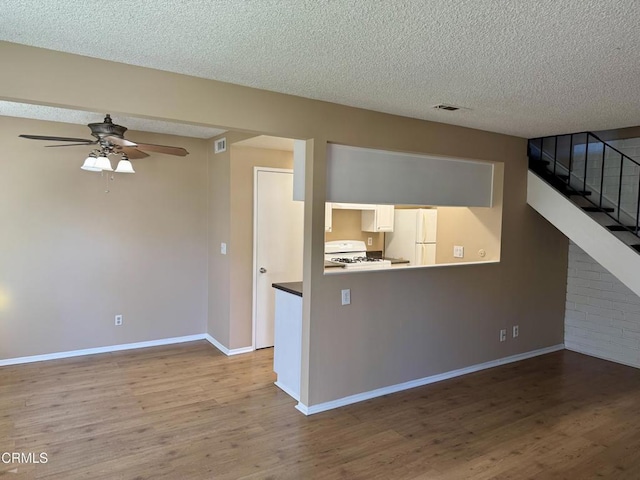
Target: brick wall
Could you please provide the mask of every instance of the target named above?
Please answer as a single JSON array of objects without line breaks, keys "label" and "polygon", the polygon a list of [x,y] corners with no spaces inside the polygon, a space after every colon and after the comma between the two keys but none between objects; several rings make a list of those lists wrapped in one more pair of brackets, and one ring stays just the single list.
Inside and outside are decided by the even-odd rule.
[{"label": "brick wall", "polygon": [[576,245],[570,242],[569,252],[566,309],[565,316],[565,345],[568,349],[640,368],[640,298]]}]

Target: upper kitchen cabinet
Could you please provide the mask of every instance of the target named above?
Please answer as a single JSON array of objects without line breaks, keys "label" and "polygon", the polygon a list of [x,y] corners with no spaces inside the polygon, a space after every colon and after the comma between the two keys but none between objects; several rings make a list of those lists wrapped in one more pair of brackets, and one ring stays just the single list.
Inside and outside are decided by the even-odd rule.
[{"label": "upper kitchen cabinet", "polygon": [[362,223],[361,230],[367,232],[393,232],[394,224],[394,205],[375,205],[375,209],[371,210],[362,210]]},{"label": "upper kitchen cabinet", "polygon": [[325,203],[325,232],[332,232],[332,205],[330,202],[326,202],[328,203]]}]

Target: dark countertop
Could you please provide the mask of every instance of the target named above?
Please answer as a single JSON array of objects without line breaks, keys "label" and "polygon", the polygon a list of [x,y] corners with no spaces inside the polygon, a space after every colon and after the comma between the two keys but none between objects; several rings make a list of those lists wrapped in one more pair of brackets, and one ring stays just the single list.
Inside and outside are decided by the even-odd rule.
[{"label": "dark countertop", "polygon": [[406,264],[410,263],[409,260],[404,259],[400,259],[388,257],[383,257],[381,249],[376,251],[367,251],[367,257],[373,258],[377,258],[390,261],[392,265],[393,264]]},{"label": "dark countertop", "polygon": [[325,260],[324,263],[324,268],[343,268],[346,266],[342,263],[329,261]]},{"label": "dark countertop", "polygon": [[286,283],[272,283],[272,287],[286,292],[295,295],[302,297],[302,282],[288,282]]},{"label": "dark countertop", "polygon": [[409,260],[403,259],[399,259],[388,257],[384,257],[385,260],[389,260],[391,263],[392,264],[406,264],[410,263]]}]

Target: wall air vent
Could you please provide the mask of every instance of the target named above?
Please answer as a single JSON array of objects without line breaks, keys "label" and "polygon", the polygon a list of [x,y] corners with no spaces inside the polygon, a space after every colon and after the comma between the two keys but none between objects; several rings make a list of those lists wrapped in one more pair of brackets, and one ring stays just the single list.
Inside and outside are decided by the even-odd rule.
[{"label": "wall air vent", "polygon": [[463,107],[452,106],[454,105],[442,104],[437,104],[436,106],[435,104],[432,108],[439,110],[454,111],[459,110]]},{"label": "wall air vent", "polygon": [[216,140],[214,144],[214,153],[220,153],[226,151],[226,138],[227,137]]}]

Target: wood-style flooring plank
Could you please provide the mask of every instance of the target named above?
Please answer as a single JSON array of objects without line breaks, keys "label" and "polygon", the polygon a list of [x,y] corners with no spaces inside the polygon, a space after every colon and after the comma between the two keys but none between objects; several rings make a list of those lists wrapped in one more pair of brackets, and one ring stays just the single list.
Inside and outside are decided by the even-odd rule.
[{"label": "wood-style flooring plank", "polygon": [[[296,402],[274,385],[272,350],[265,350],[228,358],[203,341],[0,368],[0,452],[48,452],[49,463],[36,465],[0,464],[0,477],[56,480],[81,479],[225,480],[290,479],[442,480],[487,479],[639,479],[640,473],[640,370],[566,351],[559,352],[375,399],[307,417],[294,410]],[[9,472],[17,467],[19,476]]]}]

